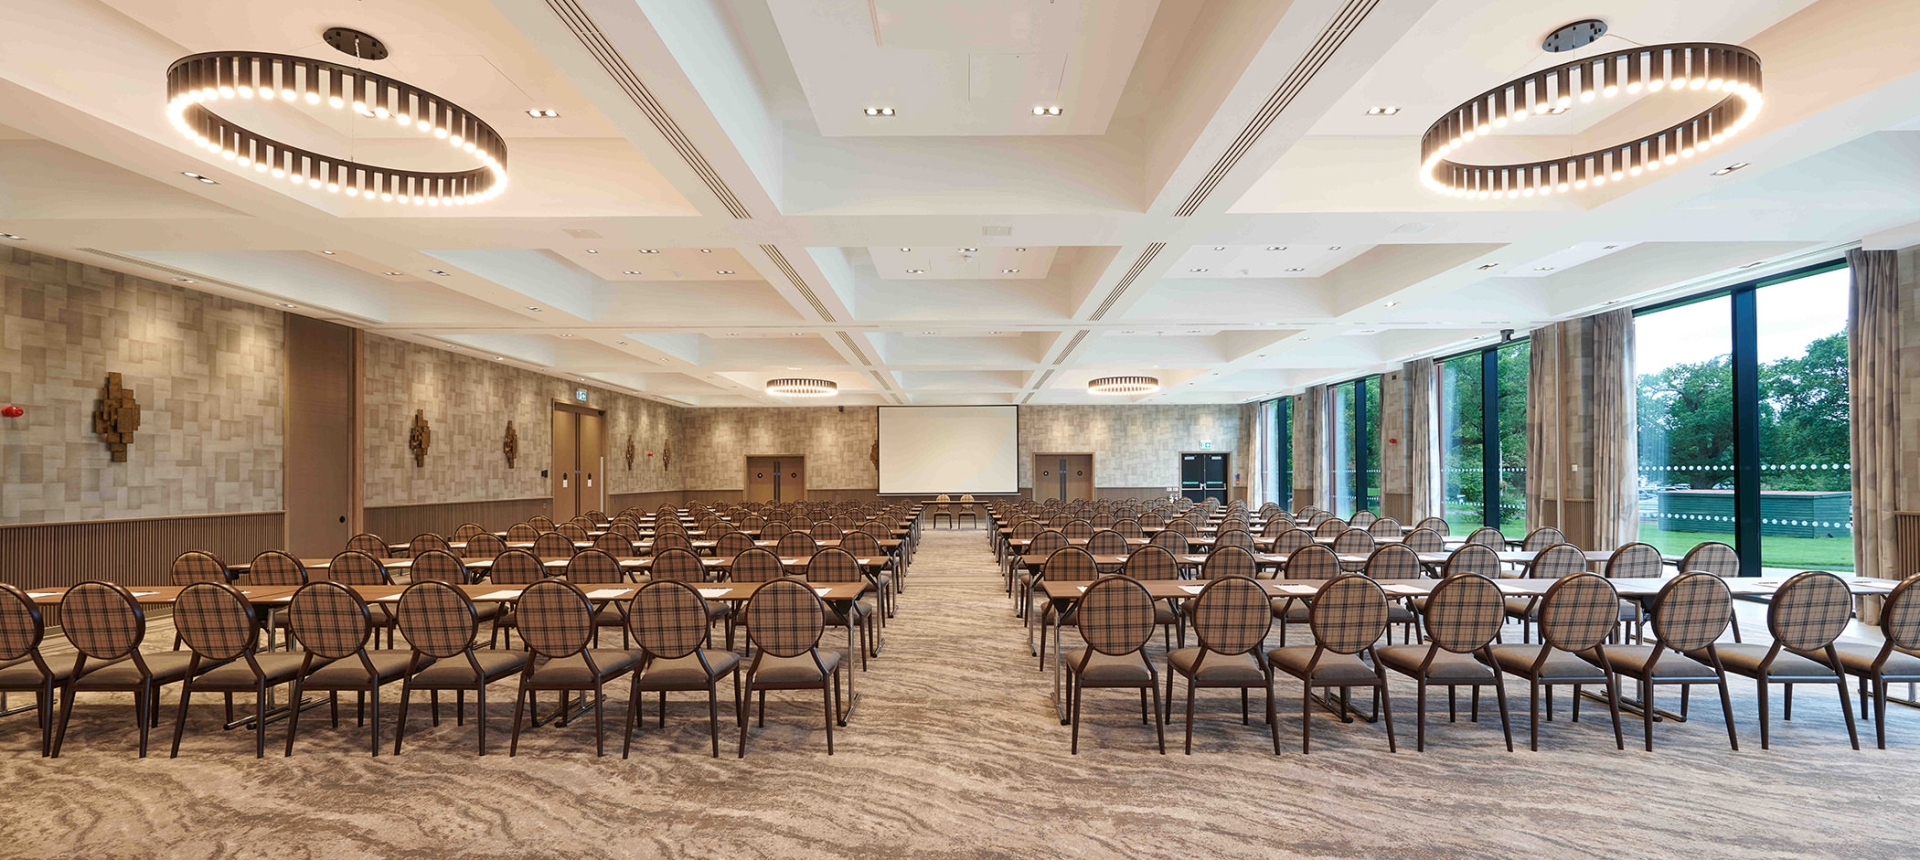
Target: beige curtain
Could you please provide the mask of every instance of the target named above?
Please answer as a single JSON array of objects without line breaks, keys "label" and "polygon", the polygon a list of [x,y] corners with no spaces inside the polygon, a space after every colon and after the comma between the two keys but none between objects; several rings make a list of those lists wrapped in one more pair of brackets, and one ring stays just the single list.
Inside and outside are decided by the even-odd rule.
[{"label": "beige curtain", "polygon": [[1592,316],[1591,413],[1589,424],[1593,433],[1593,467],[1595,544],[1591,549],[1610,550],[1638,539],[1637,380],[1634,369],[1634,327],[1632,310],[1623,309]]},{"label": "beige curtain", "polygon": [[1565,401],[1561,390],[1563,349],[1569,329],[1577,331],[1578,321],[1567,321],[1531,331],[1526,420],[1527,469],[1525,489],[1528,532],[1547,525],[1569,531],[1562,499],[1569,495],[1581,497],[1580,489],[1565,487],[1566,478],[1570,475],[1565,436],[1568,426],[1561,411]]},{"label": "beige curtain", "polygon": [[1256,509],[1266,500],[1266,496],[1270,491],[1265,485],[1268,459],[1271,455],[1269,440],[1273,431],[1267,416],[1268,409],[1263,401],[1241,404],[1241,431],[1248,440],[1246,462],[1234,464],[1244,473],[1247,492],[1246,499],[1250,509]]},{"label": "beige curtain", "polygon": [[1425,358],[1405,363],[1402,375],[1407,418],[1407,426],[1404,432],[1407,455],[1407,490],[1409,498],[1409,523],[1441,513],[1439,466],[1440,452],[1438,433],[1438,399],[1435,391],[1436,365],[1433,359]]},{"label": "beige curtain", "polygon": [[1295,396],[1293,407],[1293,436],[1294,444],[1292,461],[1295,510],[1311,505],[1324,507],[1327,501],[1324,495],[1328,486],[1325,482],[1323,443],[1325,438],[1324,411],[1327,390],[1326,386],[1312,386],[1306,393]]},{"label": "beige curtain", "polygon": [[1899,352],[1900,340],[1896,252],[1853,250],[1846,255],[1852,273],[1849,308],[1849,369],[1852,463],[1852,502],[1855,566],[1858,575],[1900,578],[1913,572],[1892,569],[1897,558],[1892,517],[1898,505],[1896,492],[1899,442]]}]

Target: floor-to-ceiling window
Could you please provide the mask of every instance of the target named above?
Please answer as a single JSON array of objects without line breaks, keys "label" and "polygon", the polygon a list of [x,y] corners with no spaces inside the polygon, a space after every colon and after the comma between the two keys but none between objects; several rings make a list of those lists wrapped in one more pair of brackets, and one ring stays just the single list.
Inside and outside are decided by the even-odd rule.
[{"label": "floor-to-ceiling window", "polygon": [[1362,502],[1357,507],[1377,513],[1381,511],[1381,440],[1379,431],[1381,412],[1380,406],[1381,376],[1371,376],[1360,380],[1359,384],[1365,404],[1366,427],[1360,432],[1360,448],[1364,458],[1357,466],[1357,474]]},{"label": "floor-to-ceiling window", "polygon": [[1454,534],[1466,534],[1490,524],[1511,535],[1523,534],[1526,526],[1526,397],[1531,343],[1519,339],[1437,361],[1441,452],[1442,514]]},{"label": "floor-to-ceiling window", "polygon": [[1266,484],[1268,488],[1265,501],[1273,501],[1285,509],[1292,510],[1292,417],[1291,412],[1292,398],[1279,398],[1265,403],[1271,470]]},{"label": "floor-to-ceiling window", "polygon": [[1331,462],[1333,472],[1330,510],[1343,518],[1363,508],[1378,513],[1380,493],[1380,451],[1379,428],[1380,377],[1376,375],[1341,383],[1331,387],[1330,405],[1332,421]]},{"label": "floor-to-ceiling window", "polygon": [[1717,540],[1733,544],[1742,555],[1743,573],[1758,573],[1761,568],[1852,570],[1849,422],[1846,348],[1847,272],[1827,265],[1643,310],[1635,318],[1635,367],[1638,377],[1639,537],[1669,554],[1680,554],[1702,541]]},{"label": "floor-to-ceiling window", "polygon": [[1348,516],[1354,511],[1356,503],[1356,485],[1354,464],[1356,452],[1356,412],[1360,402],[1356,403],[1354,383],[1345,383],[1332,387],[1330,397],[1332,436],[1330,450],[1331,476],[1332,486],[1328,509],[1339,516]]}]

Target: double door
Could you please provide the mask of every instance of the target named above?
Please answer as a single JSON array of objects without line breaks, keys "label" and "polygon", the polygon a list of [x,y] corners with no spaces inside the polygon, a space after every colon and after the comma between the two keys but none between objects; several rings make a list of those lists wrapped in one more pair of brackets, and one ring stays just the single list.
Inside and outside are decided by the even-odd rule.
[{"label": "double door", "polygon": [[1065,501],[1094,499],[1093,454],[1035,454],[1034,477],[1034,495],[1036,500],[1059,499]]},{"label": "double door", "polygon": [[747,501],[764,502],[787,502],[804,500],[806,496],[805,471],[804,457],[798,456],[759,456],[747,458]]},{"label": "double door", "polygon": [[1181,455],[1181,495],[1187,499],[1198,502],[1213,498],[1224,504],[1227,500],[1228,455],[1223,453],[1186,453]]},{"label": "double door", "polygon": [[555,402],[552,417],[553,460],[551,471],[553,498],[552,519],[562,522],[590,510],[604,510],[606,490],[604,477],[606,444],[604,415],[601,411]]}]

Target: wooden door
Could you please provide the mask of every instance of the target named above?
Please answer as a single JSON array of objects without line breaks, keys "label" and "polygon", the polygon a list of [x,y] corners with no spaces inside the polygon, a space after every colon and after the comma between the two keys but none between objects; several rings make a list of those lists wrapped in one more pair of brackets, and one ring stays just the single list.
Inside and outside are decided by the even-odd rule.
[{"label": "wooden door", "polygon": [[1035,455],[1033,496],[1036,500],[1059,499],[1067,501],[1093,498],[1093,459],[1091,454],[1071,454],[1050,453]]},{"label": "wooden door", "polygon": [[779,500],[787,502],[805,500],[807,497],[805,464],[803,456],[779,457],[780,480],[776,487],[779,494]]},{"label": "wooden door", "polygon": [[[355,430],[358,414],[356,407],[354,329],[293,314],[286,314],[287,416],[285,476],[286,547],[304,557],[328,557],[344,546],[354,527],[356,461]],[[434,460],[442,451],[432,451],[425,469],[445,468],[446,459]],[[408,455],[406,468],[415,468]]]},{"label": "wooden door", "polygon": [[1060,468],[1065,484],[1066,500],[1093,500],[1094,493],[1093,458],[1091,454],[1063,455],[1063,462]]},{"label": "wooden door", "polygon": [[576,482],[577,514],[590,510],[605,510],[605,420],[598,412],[577,414],[577,447]]},{"label": "wooden door", "polygon": [[778,458],[764,457],[748,457],[746,461],[747,477],[747,501],[762,502],[778,501],[778,482],[781,465]]},{"label": "wooden door", "polygon": [[563,522],[580,513],[575,490],[575,472],[578,462],[578,421],[575,413],[556,407],[552,413],[552,457],[551,476],[553,497],[552,518],[557,522]]}]

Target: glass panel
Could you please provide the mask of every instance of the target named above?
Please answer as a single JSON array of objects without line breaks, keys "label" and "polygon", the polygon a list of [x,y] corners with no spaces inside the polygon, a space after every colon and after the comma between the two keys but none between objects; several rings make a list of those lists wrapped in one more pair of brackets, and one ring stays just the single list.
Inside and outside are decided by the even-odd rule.
[{"label": "glass panel", "polygon": [[1526,429],[1527,391],[1530,360],[1530,341],[1520,341],[1499,348],[1496,353],[1499,394],[1498,408],[1500,472],[1501,480],[1499,503],[1501,532],[1506,535],[1517,537],[1525,534],[1527,525],[1526,508],[1527,444]]},{"label": "glass panel", "polygon": [[1342,384],[1332,388],[1331,400],[1333,436],[1330,455],[1333,485],[1328,509],[1336,515],[1345,518],[1353,513],[1355,505],[1354,469],[1355,465],[1354,426],[1354,385]]},{"label": "glass panel", "polygon": [[1760,424],[1761,564],[1766,573],[1811,570],[1853,571],[1848,331],[1848,271],[1843,268],[1755,290]]},{"label": "glass panel", "polygon": [[1482,389],[1481,357],[1478,352],[1443,361],[1439,365],[1439,399],[1443,514],[1453,534],[1465,535],[1484,525],[1484,497],[1482,491],[1484,480]]},{"label": "glass panel", "polygon": [[1364,494],[1364,508],[1377,514],[1380,512],[1381,458],[1379,428],[1381,424],[1380,397],[1381,377],[1371,376],[1362,380],[1366,401],[1367,426],[1364,430],[1364,443],[1366,455],[1365,473],[1362,477],[1362,487]]},{"label": "glass panel", "polygon": [[1276,455],[1276,475],[1274,499],[1281,507],[1289,511],[1293,510],[1292,495],[1292,459],[1291,444],[1293,438],[1291,416],[1291,398],[1283,398],[1275,402],[1276,415],[1274,441],[1274,448]]},{"label": "glass panel", "polygon": [[1734,481],[1731,298],[1724,296],[1635,316],[1635,366],[1638,377],[1639,538],[1658,547],[1664,554],[1680,555],[1700,542],[1713,540],[1734,544]]}]

